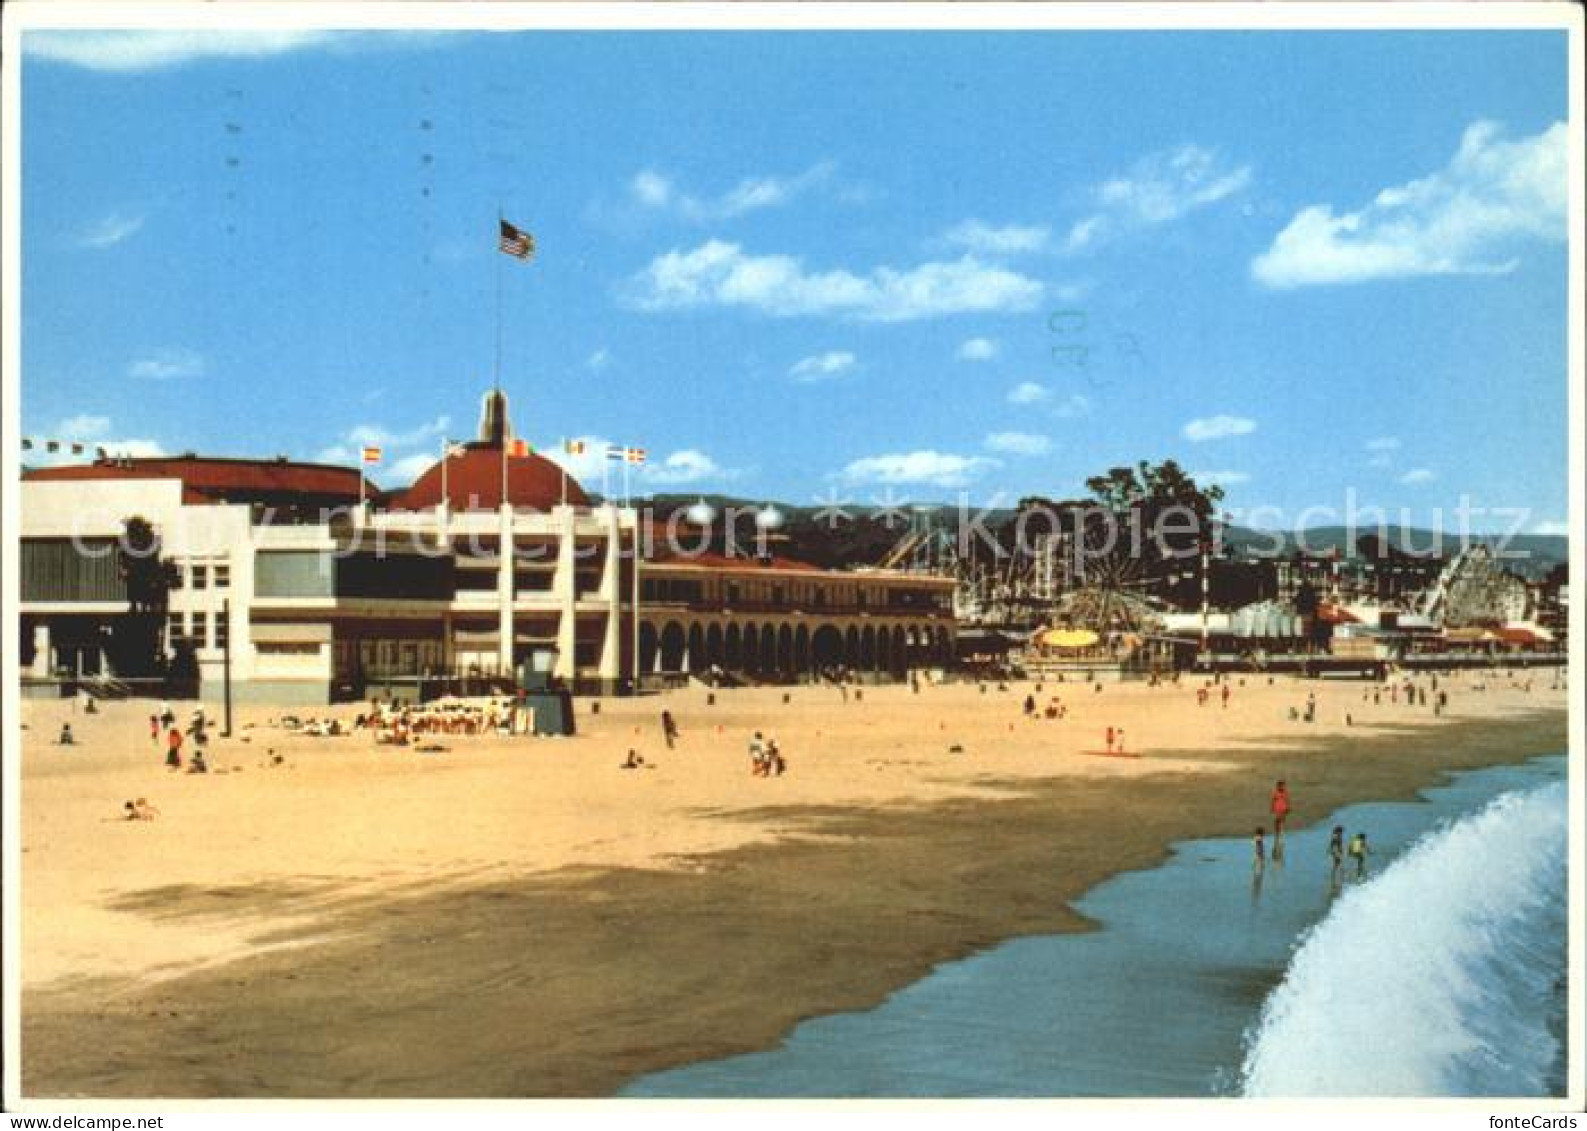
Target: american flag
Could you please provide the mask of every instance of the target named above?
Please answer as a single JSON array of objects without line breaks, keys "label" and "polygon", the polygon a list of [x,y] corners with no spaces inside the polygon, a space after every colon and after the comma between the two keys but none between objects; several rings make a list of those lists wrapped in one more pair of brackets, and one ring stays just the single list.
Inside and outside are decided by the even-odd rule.
[{"label": "american flag", "polygon": [[500,223],[499,251],[526,261],[533,257],[535,245],[532,235],[517,228],[503,219]]},{"label": "american flag", "polygon": [[605,453],[606,459],[622,461],[625,457],[626,449],[622,447],[609,445],[606,449]]}]

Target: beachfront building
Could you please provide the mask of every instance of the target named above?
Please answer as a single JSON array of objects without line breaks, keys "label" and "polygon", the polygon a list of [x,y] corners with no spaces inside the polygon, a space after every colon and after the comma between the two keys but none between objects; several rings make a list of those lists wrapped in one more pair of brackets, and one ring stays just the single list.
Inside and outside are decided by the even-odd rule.
[{"label": "beachfront building", "polygon": [[118,542],[130,517],[142,518],[159,538],[159,557],[174,566],[163,645],[168,654],[192,651],[203,698],[217,698],[228,679],[238,701],[317,703],[386,691],[416,695],[437,681],[520,677],[526,667],[546,672],[576,691],[607,693],[714,669],[768,679],[791,679],[833,666],[895,675],[909,666],[940,666],[952,649],[951,583],[902,574],[822,570],[785,560],[726,558],[657,551],[637,509],[592,500],[573,477],[514,438],[503,393],[487,395],[478,440],[453,446],[406,489],[383,495],[356,470],[290,461],[209,458],[103,459],[91,464],[26,470],[22,487],[21,663],[27,690],[54,695],[65,680],[126,677],[116,670],[117,634],[127,624],[128,588],[119,571]]}]

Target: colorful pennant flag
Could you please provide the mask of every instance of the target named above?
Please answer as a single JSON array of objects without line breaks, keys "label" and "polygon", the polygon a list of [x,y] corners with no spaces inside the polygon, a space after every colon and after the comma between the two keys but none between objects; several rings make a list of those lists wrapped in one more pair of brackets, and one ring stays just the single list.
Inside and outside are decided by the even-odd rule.
[{"label": "colorful pennant flag", "polygon": [[371,446],[365,446],[362,450],[362,461],[366,464],[377,464],[381,462],[383,453],[381,447]]},{"label": "colorful pennant flag", "polygon": [[577,456],[585,454],[587,447],[586,441],[581,440],[564,441],[564,454]]},{"label": "colorful pennant flag", "polygon": [[632,464],[643,464],[646,460],[646,450],[642,448],[627,448],[625,451],[625,457],[628,462]]},{"label": "colorful pennant flag", "polygon": [[509,454],[515,458],[525,458],[533,454],[532,446],[526,441],[521,439],[515,439],[509,442]]}]

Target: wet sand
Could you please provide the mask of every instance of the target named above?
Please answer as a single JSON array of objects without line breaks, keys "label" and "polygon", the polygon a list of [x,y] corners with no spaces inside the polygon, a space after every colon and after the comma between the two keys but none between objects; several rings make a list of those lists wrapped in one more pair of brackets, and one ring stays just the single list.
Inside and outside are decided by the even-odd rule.
[{"label": "wet sand", "polygon": [[[869,1007],[939,964],[1017,935],[1085,928],[1066,903],[1114,872],[1153,865],[1176,838],[1237,834],[1263,822],[1273,779],[1288,779],[1299,825],[1353,800],[1408,796],[1443,773],[1565,749],[1565,697],[1535,672],[1530,694],[1491,674],[1450,680],[1451,711],[1362,701],[1363,684],[1247,679],[1228,707],[1196,705],[1193,686],[1045,686],[1071,705],[1066,720],[1022,719],[1026,683],[981,693],[972,685],[877,688],[846,704],[828,688],[723,692],[712,707],[701,689],[580,708],[581,735],[565,740],[445,738],[441,755],[374,746],[369,738],[299,739],[267,724],[275,710],[243,713],[236,738],[212,742],[214,775],[167,774],[147,733],[148,703],[113,704],[87,718],[58,703],[25,705],[23,783],[23,1093],[32,1096],[600,1096],[647,1071],[768,1046],[805,1016]],[[775,732],[791,764],[784,778],[751,778],[744,744],[755,727]],[[1133,759],[1094,757],[1106,725],[1123,726]],[[154,823],[116,821],[122,801],[140,796],[161,809]],[[665,750],[655,721],[665,706],[685,732],[678,750]],[[1318,723],[1289,721],[1310,692],[1318,697]],[[53,746],[62,718],[72,718],[81,746]],[[658,768],[617,769],[631,746]]]}]

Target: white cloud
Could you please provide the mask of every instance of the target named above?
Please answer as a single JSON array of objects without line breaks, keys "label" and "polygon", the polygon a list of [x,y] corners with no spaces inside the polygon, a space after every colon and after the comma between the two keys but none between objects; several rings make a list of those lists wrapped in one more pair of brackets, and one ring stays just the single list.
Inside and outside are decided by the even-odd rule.
[{"label": "white cloud", "polygon": [[[49,467],[84,463],[97,459],[101,450],[110,456],[141,458],[158,457],[166,454],[162,446],[154,440],[131,438],[113,438],[114,429],[110,417],[82,414],[60,422],[52,436],[28,436],[33,446],[22,453],[21,462],[30,467]],[[58,443],[58,450],[52,453],[46,448],[49,441]],[[82,450],[75,452],[71,449],[75,443]]]},{"label": "white cloud", "polygon": [[108,417],[85,414],[81,414],[62,421],[57,431],[60,438],[77,441],[98,439],[108,434],[112,423]]},{"label": "white cloud", "polygon": [[582,454],[575,455],[565,452],[561,441],[534,447],[536,452],[561,467],[572,477],[588,488],[599,481],[601,475],[615,471],[620,478],[621,468],[616,462],[607,460],[604,453],[611,442],[603,437],[573,437],[584,442],[585,449]]},{"label": "white cloud", "polygon": [[993,256],[1002,256],[1039,251],[1047,245],[1051,234],[1047,227],[1010,225],[999,227],[990,226],[977,219],[971,219],[961,223],[944,234],[944,242],[951,246],[961,247],[969,252]]},{"label": "white cloud", "polygon": [[439,451],[432,453],[414,453],[401,458],[391,464],[387,478],[394,483],[411,484],[441,458]]},{"label": "white cloud", "polygon": [[1210,417],[1193,419],[1186,424],[1182,431],[1185,438],[1193,442],[1200,442],[1234,436],[1249,434],[1256,429],[1256,422],[1249,418],[1226,415],[1217,415]]},{"label": "white cloud", "polygon": [[1404,485],[1421,485],[1429,483],[1436,479],[1435,473],[1427,468],[1415,468],[1406,472],[1399,478],[1399,482]]},{"label": "white cloud", "polygon": [[722,467],[706,454],[696,449],[683,449],[672,453],[659,463],[645,465],[642,474],[644,479],[658,485],[676,485],[691,484],[710,479],[722,480],[734,477],[737,472]]},{"label": "white cloud", "polygon": [[138,232],[145,223],[144,217],[123,215],[118,212],[112,212],[88,227],[76,240],[78,246],[91,249],[102,249],[116,245]]},{"label": "white cloud", "polygon": [[1565,240],[1568,148],[1566,125],[1559,121],[1534,137],[1503,141],[1497,124],[1479,120],[1464,131],[1458,150],[1448,166],[1424,178],[1385,189],[1360,210],[1336,215],[1328,204],[1302,209],[1250,265],[1255,280],[1269,287],[1280,288],[1432,275],[1505,273],[1516,267],[1515,246],[1527,239]]},{"label": "white cloud", "polygon": [[1052,446],[1050,438],[1044,435],[1012,431],[989,434],[984,442],[989,450],[1008,454],[1026,456],[1038,456],[1050,453]]},{"label": "white cloud", "polygon": [[672,198],[673,188],[669,179],[652,170],[644,170],[635,176],[630,185],[630,191],[641,204],[654,208],[665,207]]},{"label": "white cloud", "polygon": [[[384,449],[402,450],[442,439],[451,423],[448,416],[442,415],[431,421],[403,431],[395,431],[380,425],[362,424],[352,427],[334,444],[320,450],[315,457],[317,462],[336,464],[357,463],[361,458],[363,446],[372,446]],[[393,468],[414,466],[415,461],[423,459],[425,468],[440,457],[439,442],[432,444],[433,451],[420,453],[395,461]]]},{"label": "white cloud", "polygon": [[996,357],[999,351],[998,343],[982,336],[968,339],[962,343],[957,352],[957,357],[963,360],[978,361],[989,360]]},{"label": "white cloud", "polygon": [[795,363],[789,370],[789,375],[796,380],[803,382],[813,382],[833,378],[853,369],[856,365],[856,358],[853,353],[846,351],[830,351],[806,357]]},{"label": "white cloud", "polygon": [[1214,484],[1222,486],[1231,486],[1249,482],[1251,477],[1248,473],[1234,470],[1209,470],[1205,471],[1196,471],[1191,474],[1191,478],[1199,484]]},{"label": "white cloud", "polygon": [[157,380],[168,380],[202,375],[205,370],[205,362],[202,356],[189,349],[165,349],[131,363],[127,371],[129,376],[140,379]]},{"label": "white cloud", "polygon": [[1044,402],[1050,398],[1052,392],[1046,387],[1036,382],[1026,381],[1017,385],[1009,391],[1006,398],[1009,403],[1019,405],[1026,405]]},{"label": "white cloud", "polygon": [[651,169],[642,170],[629,184],[630,193],[641,206],[654,210],[668,210],[695,222],[731,219],[754,212],[787,204],[804,193],[829,181],[835,169],[832,162],[820,162],[793,176],[756,176],[744,178],[718,198],[701,198],[679,191],[670,177]]},{"label": "white cloud", "polygon": [[212,30],[84,31],[32,31],[22,38],[26,57],[43,59],[103,72],[137,72],[175,66],[194,61],[221,58],[260,58],[321,46],[335,37],[334,32],[309,30]]},{"label": "white cloud", "polygon": [[585,363],[586,367],[594,371],[600,371],[608,367],[613,359],[609,349],[602,347],[591,353],[587,358]]},{"label": "white cloud", "polygon": [[1094,211],[1071,226],[1065,241],[1066,250],[1074,252],[1090,248],[1111,237],[1132,230],[1163,224],[1204,206],[1211,205],[1245,188],[1251,178],[1250,166],[1229,167],[1216,151],[1192,144],[1146,155],[1128,173],[1108,179],[1093,189]]},{"label": "white cloud", "polygon": [[906,270],[878,266],[862,276],[843,269],[809,273],[797,257],[782,255],[751,256],[734,243],[713,239],[689,251],[674,250],[658,257],[629,282],[629,299],[640,309],[653,311],[718,306],[747,308],[778,316],[827,315],[878,321],[899,321],[964,313],[1029,310],[1044,293],[1041,282],[968,256],[957,260],[927,262]]},{"label": "white cloud", "polygon": [[1091,407],[1091,401],[1083,394],[1073,392],[1053,407],[1052,414],[1061,419],[1072,419],[1089,414]]},{"label": "white cloud", "polygon": [[948,488],[964,486],[988,469],[999,465],[997,460],[983,457],[969,457],[921,449],[915,452],[867,457],[850,462],[841,473],[841,477],[853,483],[926,484]]},{"label": "white cloud", "polygon": [[1365,445],[1366,450],[1374,452],[1387,452],[1397,450],[1402,446],[1399,438],[1391,436],[1383,436],[1368,440]]}]

